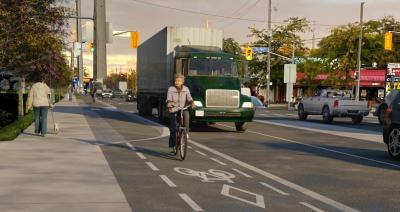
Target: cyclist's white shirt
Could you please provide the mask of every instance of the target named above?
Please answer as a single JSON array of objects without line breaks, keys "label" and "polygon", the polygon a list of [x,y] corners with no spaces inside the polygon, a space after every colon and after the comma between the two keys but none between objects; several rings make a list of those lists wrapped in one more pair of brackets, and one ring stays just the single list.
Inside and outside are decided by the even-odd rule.
[{"label": "cyclist's white shirt", "polygon": [[167,102],[173,102],[174,107],[172,108],[171,113],[177,112],[180,109],[178,108],[182,108],[186,106],[191,102],[193,101],[190,91],[187,87],[183,85],[182,90],[179,92],[175,86],[170,86],[167,93]]}]

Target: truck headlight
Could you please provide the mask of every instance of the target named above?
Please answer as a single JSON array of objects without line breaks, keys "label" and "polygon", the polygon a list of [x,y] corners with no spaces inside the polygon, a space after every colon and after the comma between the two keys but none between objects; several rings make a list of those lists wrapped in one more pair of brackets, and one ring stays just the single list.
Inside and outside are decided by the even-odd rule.
[{"label": "truck headlight", "polygon": [[202,102],[200,101],[194,101],[194,104],[198,107],[203,107]]},{"label": "truck headlight", "polygon": [[242,105],[243,108],[253,108],[254,106],[252,102],[244,102]]}]

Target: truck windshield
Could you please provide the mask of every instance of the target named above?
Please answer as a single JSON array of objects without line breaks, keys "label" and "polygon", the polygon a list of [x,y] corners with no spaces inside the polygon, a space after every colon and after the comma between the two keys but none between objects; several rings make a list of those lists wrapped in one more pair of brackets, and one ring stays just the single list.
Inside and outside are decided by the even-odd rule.
[{"label": "truck windshield", "polygon": [[189,63],[188,74],[190,76],[237,76],[236,64],[235,61],[226,59],[199,59],[195,58],[197,59],[189,59]]}]

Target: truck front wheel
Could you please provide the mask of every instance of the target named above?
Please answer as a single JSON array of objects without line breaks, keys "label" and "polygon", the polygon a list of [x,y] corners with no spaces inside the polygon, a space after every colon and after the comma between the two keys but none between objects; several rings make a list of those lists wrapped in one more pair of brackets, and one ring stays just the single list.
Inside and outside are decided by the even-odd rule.
[{"label": "truck front wheel", "polygon": [[237,131],[242,132],[246,131],[248,124],[245,122],[235,122],[235,126]]}]

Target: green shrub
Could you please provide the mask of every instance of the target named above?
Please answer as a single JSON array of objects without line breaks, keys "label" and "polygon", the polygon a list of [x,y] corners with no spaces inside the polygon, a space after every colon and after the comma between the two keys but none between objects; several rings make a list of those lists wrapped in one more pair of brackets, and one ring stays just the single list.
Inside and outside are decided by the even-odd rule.
[{"label": "green shrub", "polygon": [[26,115],[18,120],[17,120],[10,124],[0,129],[0,141],[7,141],[14,140],[19,134],[33,123],[34,119],[33,112],[31,111]]},{"label": "green shrub", "polygon": [[13,121],[13,116],[12,114],[7,112],[4,110],[0,109],[0,128],[4,127],[5,126]]}]

